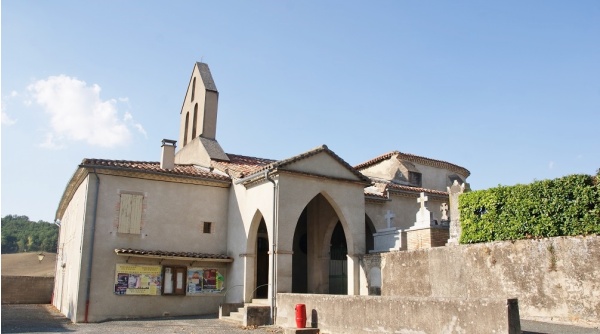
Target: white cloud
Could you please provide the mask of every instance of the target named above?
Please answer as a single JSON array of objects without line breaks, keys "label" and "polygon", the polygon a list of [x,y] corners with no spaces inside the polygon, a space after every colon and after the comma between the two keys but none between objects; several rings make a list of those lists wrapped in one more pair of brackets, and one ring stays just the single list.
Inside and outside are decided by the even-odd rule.
[{"label": "white cloud", "polygon": [[549,170],[550,169],[553,169],[554,167],[554,163],[555,165],[554,161],[550,161],[548,165]]},{"label": "white cloud", "polygon": [[101,88],[97,85],[88,85],[83,81],[64,75],[48,77],[44,80],[37,81],[29,86],[28,90],[32,93],[33,101],[43,107],[45,112],[50,115],[50,130],[45,142],[40,146],[54,149],[63,147],[62,142],[66,140],[83,141],[91,145],[103,147],[112,147],[125,144],[131,139],[131,133],[127,124],[133,121],[131,115],[127,112],[123,118],[119,117],[116,99],[102,100],[100,96]]},{"label": "white cloud", "polygon": [[40,147],[48,149],[57,150],[59,150],[65,148],[65,145],[56,142],[52,133],[47,133],[45,141],[40,144]]},{"label": "white cloud", "polygon": [[7,106],[7,100],[11,99],[17,96],[19,94],[15,91],[11,91],[11,93],[6,97],[3,96],[0,102],[1,118],[1,124],[4,125],[12,125],[16,123],[16,119],[14,119],[6,112]]},{"label": "white cloud", "polygon": [[[3,109],[1,112],[1,124],[4,125],[12,125],[16,123],[16,119],[11,118]],[[4,109],[4,107],[1,108]]]}]

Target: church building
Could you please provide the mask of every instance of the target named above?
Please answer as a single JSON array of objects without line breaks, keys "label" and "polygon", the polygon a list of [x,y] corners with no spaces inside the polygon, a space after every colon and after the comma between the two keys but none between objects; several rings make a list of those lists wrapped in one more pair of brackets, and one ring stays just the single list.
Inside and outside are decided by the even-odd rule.
[{"label": "church building", "polygon": [[[467,169],[451,163],[396,151],[383,154],[353,167],[325,145],[279,160],[226,153],[217,140],[217,117],[219,93],[207,64],[198,62],[194,64],[180,113],[179,140],[162,140],[160,162],[83,159],[66,186],[56,214],[60,230],[53,305],[74,322],[96,322],[109,319],[210,314],[218,313],[220,304],[250,302],[254,299],[266,299],[275,317],[278,293],[340,294],[355,295],[376,294],[380,280],[375,273],[365,271],[361,256],[370,253],[439,246],[439,240],[448,240],[447,189],[454,181],[465,182],[470,173]],[[417,212],[427,212],[427,218],[416,216]]]}]

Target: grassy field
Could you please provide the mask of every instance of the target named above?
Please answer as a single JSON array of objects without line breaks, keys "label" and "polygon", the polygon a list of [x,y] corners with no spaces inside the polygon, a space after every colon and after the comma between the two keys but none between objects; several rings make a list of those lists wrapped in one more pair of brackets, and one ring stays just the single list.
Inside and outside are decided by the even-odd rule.
[{"label": "grassy field", "polygon": [[31,252],[29,253],[1,254],[1,275],[16,276],[38,276],[51,277],[55,276],[56,253],[44,253],[45,256],[41,263],[38,259],[38,252]]}]

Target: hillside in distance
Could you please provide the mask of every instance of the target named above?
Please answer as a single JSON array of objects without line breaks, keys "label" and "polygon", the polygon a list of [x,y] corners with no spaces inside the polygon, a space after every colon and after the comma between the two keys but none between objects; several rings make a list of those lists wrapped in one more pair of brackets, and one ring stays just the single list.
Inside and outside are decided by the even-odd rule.
[{"label": "hillside in distance", "polygon": [[26,253],[1,254],[1,276],[32,276],[55,277],[56,253],[44,253],[45,256],[41,262],[38,259],[39,252],[30,252]]}]

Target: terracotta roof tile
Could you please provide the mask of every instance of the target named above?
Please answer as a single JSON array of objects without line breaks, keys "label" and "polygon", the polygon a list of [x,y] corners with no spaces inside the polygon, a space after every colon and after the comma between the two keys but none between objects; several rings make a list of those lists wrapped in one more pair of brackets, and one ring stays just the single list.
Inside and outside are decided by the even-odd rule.
[{"label": "terracotta roof tile", "polygon": [[392,156],[397,155],[401,159],[422,164],[436,167],[445,168],[449,170],[463,174],[467,177],[470,175],[470,171],[465,168],[445,161],[433,159],[411,154],[407,153],[403,153],[398,151],[392,151],[355,166],[353,167],[359,171],[369,167],[380,162],[391,158]]},{"label": "terracotta roof tile", "polygon": [[447,192],[431,189],[396,184],[391,182],[386,183],[380,182],[375,182],[372,187],[365,188],[365,195],[372,196],[386,196],[386,191],[398,191],[416,193],[420,193],[422,192],[435,195],[446,196],[450,195]]},{"label": "terracotta roof tile", "polygon": [[222,161],[212,160],[212,166],[228,174],[233,177],[240,178],[253,174],[259,171],[264,167],[272,164],[276,160],[239,155],[233,154],[227,154],[230,160],[228,161]]},{"label": "terracotta roof tile", "polygon": [[205,170],[190,164],[176,164],[174,168],[170,170],[161,168],[159,162],[134,161],[120,160],[88,159],[84,159],[80,165],[82,167],[95,167],[113,169],[129,170],[136,171],[158,173],[169,175],[174,175],[204,178],[218,180],[229,181],[228,177],[223,175]]},{"label": "terracotta roof tile", "polygon": [[145,250],[125,248],[118,248],[114,251],[120,255],[133,255],[131,256],[140,255],[148,256],[165,257],[182,257],[186,258],[209,259],[230,259],[232,258],[224,254],[214,254],[191,252],[179,252],[156,250]]},{"label": "terracotta roof tile", "polygon": [[279,168],[320,153],[325,152],[349,170],[361,180],[364,182],[371,182],[371,180],[355,169],[340,157],[332,151],[325,145],[320,146],[290,158],[277,161],[275,160],[244,156],[232,154],[226,154],[231,158],[229,162],[212,160],[213,166],[225,172],[231,176],[238,178],[242,178],[271,168]]}]

